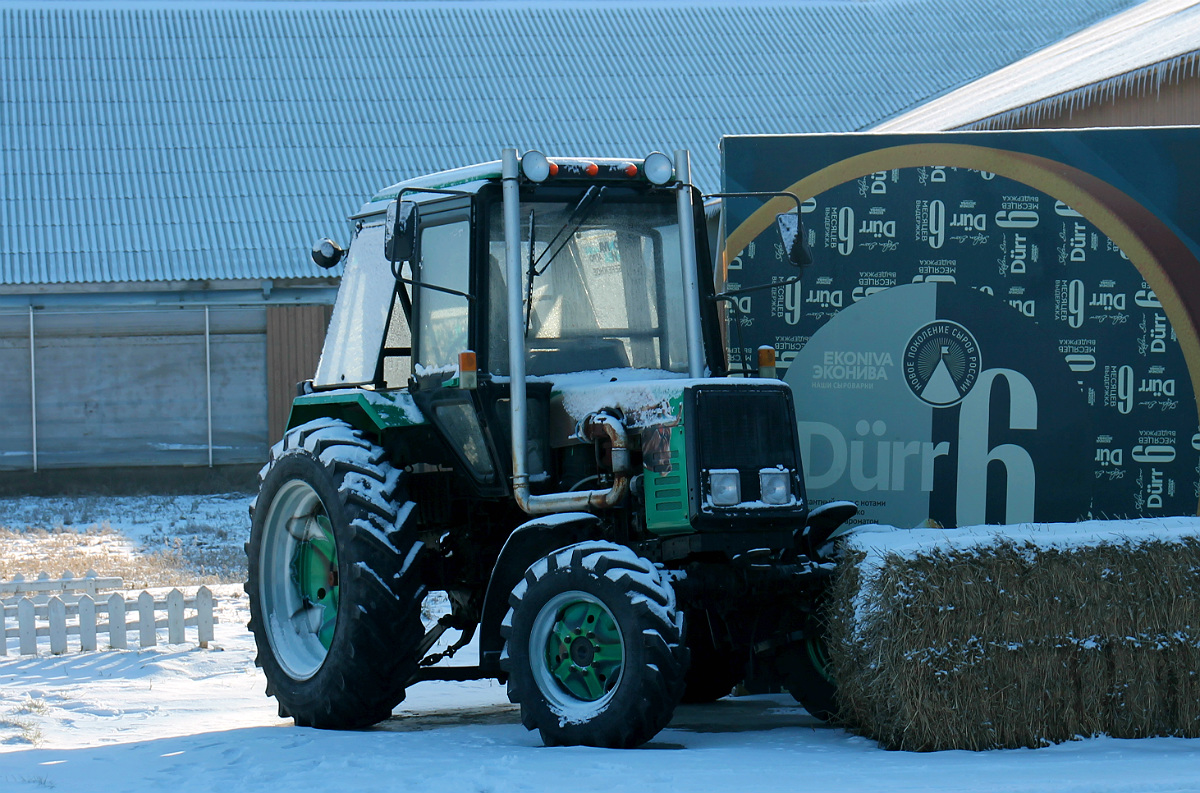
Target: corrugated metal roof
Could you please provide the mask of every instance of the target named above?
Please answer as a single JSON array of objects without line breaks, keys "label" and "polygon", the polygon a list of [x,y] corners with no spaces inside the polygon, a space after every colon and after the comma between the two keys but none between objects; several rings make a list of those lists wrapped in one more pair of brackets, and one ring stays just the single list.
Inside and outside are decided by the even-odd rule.
[{"label": "corrugated metal roof", "polygon": [[1196,75],[1200,47],[1200,0],[1148,0],[950,93],[878,125],[874,130],[892,132],[970,128],[1004,128],[1128,92],[1154,90],[1166,81]]},{"label": "corrugated metal roof", "polygon": [[341,220],[383,185],[418,174],[496,158],[502,146],[535,147],[550,154],[625,157],[682,147],[693,149],[695,179],[707,190],[719,186],[717,144],[721,135],[855,130],[1006,64],[1133,3],[1129,0],[1011,0],[1000,15],[994,4],[956,0],[834,0],[741,6],[672,4],[402,3],[76,4],[0,6],[0,284],[311,277],[308,247],[317,236],[347,232]]}]

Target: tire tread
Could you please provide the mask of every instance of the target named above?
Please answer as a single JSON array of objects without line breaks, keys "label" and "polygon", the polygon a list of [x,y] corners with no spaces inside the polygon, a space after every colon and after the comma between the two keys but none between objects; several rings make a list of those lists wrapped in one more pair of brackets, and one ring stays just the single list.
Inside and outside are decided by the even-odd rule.
[{"label": "tire tread", "polygon": [[[403,475],[387,464],[385,451],[342,420],[321,418],[292,429],[271,449],[271,460],[259,474],[264,485],[277,467],[292,455],[303,455],[321,467],[337,495],[345,522],[338,552],[344,556],[343,570],[357,599],[354,603],[342,602],[334,647],[321,669],[308,681],[291,681],[270,655],[270,643],[256,605],[257,547],[247,542],[250,573],[245,589],[251,596],[251,627],[259,649],[255,662],[267,672],[267,695],[276,697],[281,715],[292,717],[297,725],[336,729],[360,728],[384,720],[404,697],[405,686],[417,669],[416,649],[425,633],[419,615],[424,593],[417,564],[408,563],[421,548],[410,520],[399,522],[394,498],[404,491]],[[370,567],[374,575],[368,575],[360,564]]]},{"label": "tire tread", "polygon": [[[603,541],[587,541],[556,551],[530,567],[509,598],[511,608],[500,627],[507,644],[500,664],[508,674],[508,693],[510,701],[521,705],[522,723],[528,730],[539,729],[544,743],[549,746],[581,744],[613,748],[630,748],[648,741],[668,724],[681,697],[689,655],[683,640],[683,620],[675,609],[675,597],[668,581],[651,562],[642,558],[626,547]],[[527,671],[529,661],[521,643],[527,641],[527,636],[517,637],[515,626],[522,623],[520,615],[531,592],[550,576],[565,576],[580,573],[611,582],[624,593],[642,631],[640,642],[643,648],[638,695],[622,699],[625,709],[617,718],[605,718],[607,709],[586,725],[565,724],[552,714],[548,717],[535,682]]]}]

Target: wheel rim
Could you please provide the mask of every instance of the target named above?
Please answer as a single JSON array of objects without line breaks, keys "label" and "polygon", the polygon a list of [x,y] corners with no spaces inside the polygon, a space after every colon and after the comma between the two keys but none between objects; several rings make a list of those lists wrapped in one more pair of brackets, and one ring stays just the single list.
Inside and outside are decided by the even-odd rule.
[{"label": "wheel rim", "polygon": [[831,684],[835,682],[830,669],[830,659],[827,644],[823,635],[808,635],[805,640],[805,649],[814,668],[823,679]]},{"label": "wheel rim", "polygon": [[318,495],[308,483],[292,479],[280,488],[270,506],[264,523],[259,574],[259,586],[267,635],[276,661],[291,678],[301,681],[312,677],[324,662],[331,644],[336,626],[340,593],[336,544],[330,520]]},{"label": "wheel rim", "polygon": [[614,694],[620,681],[625,659],[625,647],[621,630],[610,610],[596,596],[580,591],[570,591],[554,596],[539,612],[531,629],[529,656],[535,680],[544,697],[561,713],[569,716],[584,717],[601,711]]}]

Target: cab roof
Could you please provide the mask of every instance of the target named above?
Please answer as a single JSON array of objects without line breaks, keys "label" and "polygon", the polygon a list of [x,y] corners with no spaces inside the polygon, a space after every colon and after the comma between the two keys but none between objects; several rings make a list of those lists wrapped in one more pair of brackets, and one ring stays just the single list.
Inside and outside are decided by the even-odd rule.
[{"label": "cab roof", "polygon": [[[486,162],[433,173],[404,180],[377,191],[351,218],[355,219],[386,212],[388,205],[405,189],[418,189],[405,195],[406,199],[419,203],[442,198],[442,194],[430,192],[422,193],[419,188],[428,188],[434,190],[454,190],[474,195],[487,184],[498,182],[501,177],[501,160]],[[632,164],[641,169],[645,160],[641,158],[620,159],[616,158],[548,157],[548,159],[567,171],[557,179],[569,178],[573,175],[584,176],[583,169],[590,164],[596,164],[601,170],[599,175],[585,178],[598,181],[604,180],[623,167]]]}]

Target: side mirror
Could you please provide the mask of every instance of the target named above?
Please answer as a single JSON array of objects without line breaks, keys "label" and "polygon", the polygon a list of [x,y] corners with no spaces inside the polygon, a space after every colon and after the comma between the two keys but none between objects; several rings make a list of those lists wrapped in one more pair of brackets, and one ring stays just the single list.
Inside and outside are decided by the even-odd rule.
[{"label": "side mirror", "polygon": [[313,245],[311,256],[315,264],[324,269],[330,269],[340,262],[346,252],[335,242],[328,238],[322,238]]},{"label": "side mirror", "polygon": [[385,256],[389,262],[415,262],[418,258],[417,230],[419,214],[417,204],[409,201],[393,201],[388,208],[385,226],[384,247]]},{"label": "side mirror", "polygon": [[782,213],[777,215],[776,222],[783,244],[785,253],[789,261],[795,266],[803,267],[812,263],[812,255],[806,240],[802,223],[798,213]]}]

